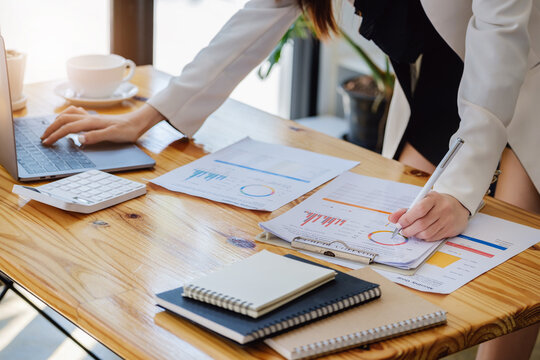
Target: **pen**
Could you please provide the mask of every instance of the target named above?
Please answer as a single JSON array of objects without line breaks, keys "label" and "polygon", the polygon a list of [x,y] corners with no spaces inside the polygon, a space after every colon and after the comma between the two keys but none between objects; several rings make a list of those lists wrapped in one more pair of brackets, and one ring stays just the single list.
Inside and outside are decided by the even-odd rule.
[{"label": "pen", "polygon": [[[409,207],[410,210],[414,205],[425,197],[453,158],[464,143],[464,140],[458,137],[453,145],[446,154],[437,167],[434,172],[429,179],[422,189],[413,201]],[[401,229],[401,227],[398,222],[392,235],[393,239]]]}]

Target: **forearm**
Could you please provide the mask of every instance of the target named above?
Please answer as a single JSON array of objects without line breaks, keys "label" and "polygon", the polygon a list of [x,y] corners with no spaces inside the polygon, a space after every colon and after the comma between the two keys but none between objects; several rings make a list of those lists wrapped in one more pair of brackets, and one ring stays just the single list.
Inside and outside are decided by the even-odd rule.
[{"label": "forearm", "polygon": [[142,107],[133,112],[128,114],[128,121],[134,125],[137,129],[137,138],[138,138],[155,125],[161,121],[166,119],[158,110],[148,104],[144,104]]},{"label": "forearm", "polygon": [[466,53],[464,63],[464,71],[458,96],[458,104],[461,121],[459,129],[456,135],[464,139],[465,144],[453,163],[447,169],[434,189],[450,194],[459,200],[474,214],[483,196],[489,185],[503,150],[507,143],[507,126],[511,123],[520,91],[527,69],[527,59],[530,47],[529,43],[528,26],[532,4],[531,0],[473,0],[473,16],[468,25],[466,41]]},{"label": "forearm", "polygon": [[[469,210],[470,214],[475,214],[482,199],[490,184],[501,154],[507,142],[507,136],[506,129],[500,121],[492,114],[474,104],[467,103],[461,112],[462,121],[457,133],[452,139],[458,136],[464,139],[465,143],[460,151],[448,166],[435,185],[434,190],[441,193],[449,194],[458,200]],[[463,118],[474,119],[474,121],[463,121]]]}]

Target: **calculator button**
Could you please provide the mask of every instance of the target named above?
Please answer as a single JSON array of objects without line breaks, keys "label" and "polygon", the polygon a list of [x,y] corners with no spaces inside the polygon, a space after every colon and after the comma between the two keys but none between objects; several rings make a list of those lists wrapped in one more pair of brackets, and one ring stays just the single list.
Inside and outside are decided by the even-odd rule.
[{"label": "calculator button", "polygon": [[108,179],[103,179],[97,182],[102,185],[107,185],[111,183],[112,182]]}]

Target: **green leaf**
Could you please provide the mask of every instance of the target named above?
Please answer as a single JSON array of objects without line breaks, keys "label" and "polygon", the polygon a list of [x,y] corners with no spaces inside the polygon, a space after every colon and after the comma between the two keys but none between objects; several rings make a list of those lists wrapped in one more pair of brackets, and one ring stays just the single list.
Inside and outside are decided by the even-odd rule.
[{"label": "green leaf", "polygon": [[314,37],[315,33],[313,25],[304,15],[300,15],[283,36],[278,44],[271,53],[263,64],[259,68],[257,74],[261,80],[267,79],[275,65],[280,61],[283,48],[288,42],[293,40],[296,38],[306,38],[312,35]]}]

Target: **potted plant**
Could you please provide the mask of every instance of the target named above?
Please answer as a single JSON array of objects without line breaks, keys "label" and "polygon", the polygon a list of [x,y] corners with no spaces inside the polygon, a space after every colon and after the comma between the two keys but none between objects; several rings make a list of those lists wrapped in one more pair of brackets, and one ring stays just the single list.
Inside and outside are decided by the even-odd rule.
[{"label": "potted plant", "polygon": [[[386,58],[385,69],[380,68],[363,49],[342,30],[338,33],[349,44],[370,69],[371,75],[364,74],[343,82],[338,89],[342,96],[345,115],[349,123],[349,132],[347,136],[347,140],[374,151],[381,152],[388,110],[394,87],[394,76],[391,72],[388,58]],[[302,14],[289,29],[269,56],[264,64],[259,69],[258,74],[261,79],[267,78],[273,68],[280,60],[283,48],[287,42],[296,38],[305,38],[309,36],[316,36],[313,24]]]}]

